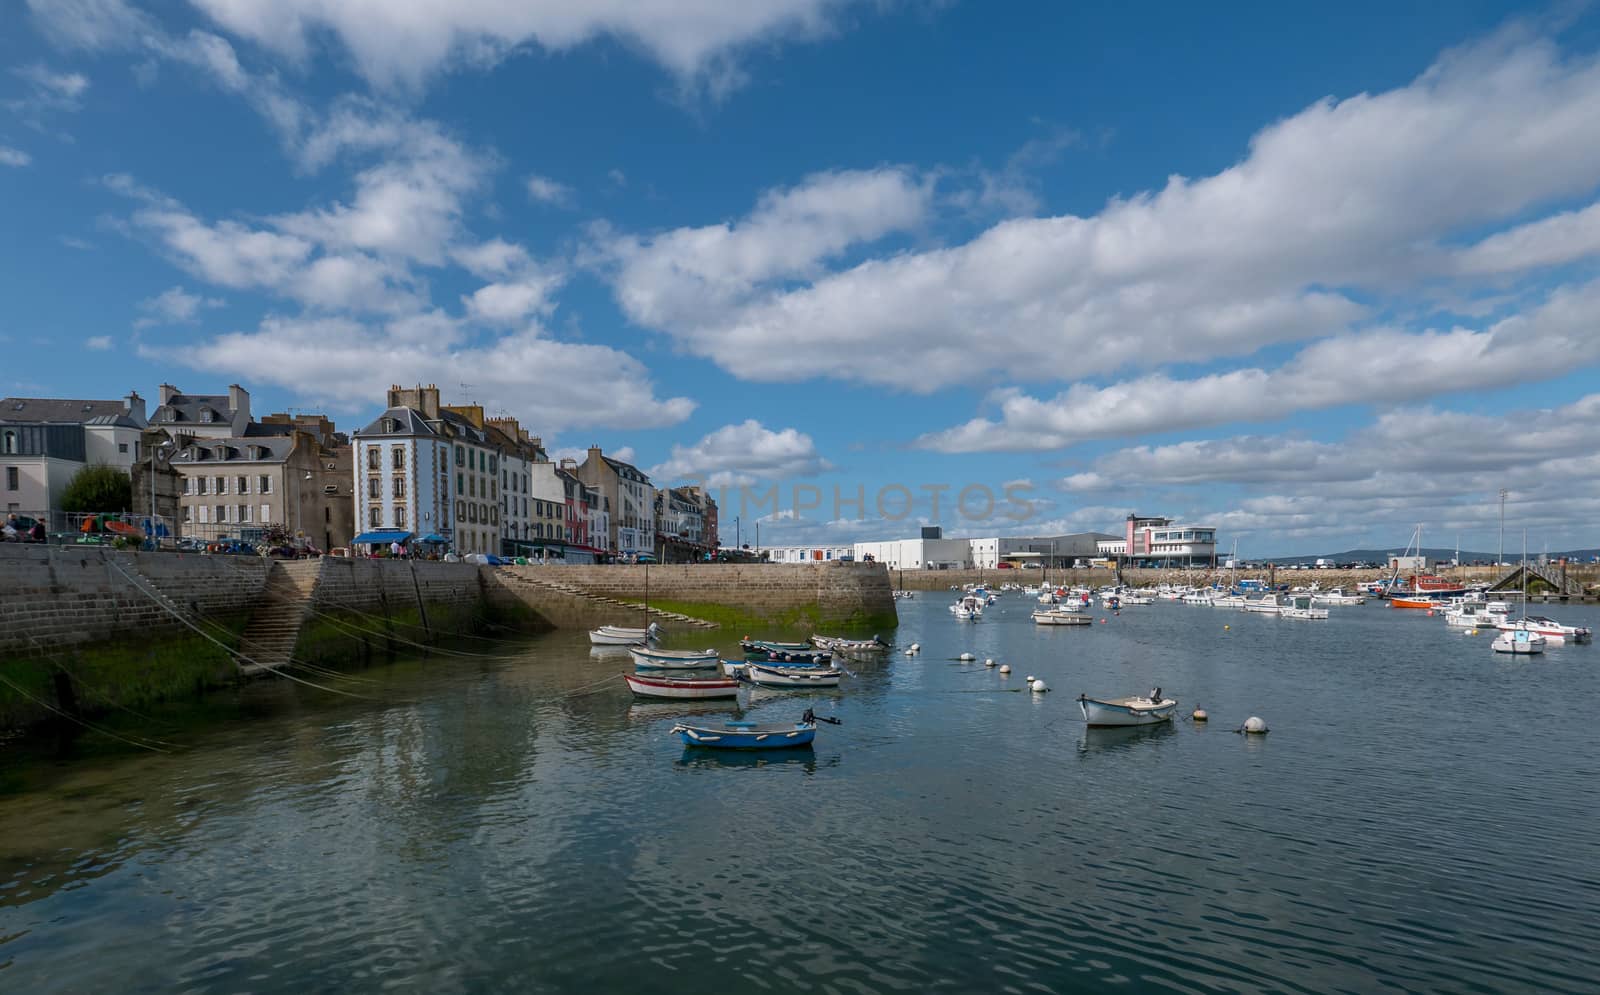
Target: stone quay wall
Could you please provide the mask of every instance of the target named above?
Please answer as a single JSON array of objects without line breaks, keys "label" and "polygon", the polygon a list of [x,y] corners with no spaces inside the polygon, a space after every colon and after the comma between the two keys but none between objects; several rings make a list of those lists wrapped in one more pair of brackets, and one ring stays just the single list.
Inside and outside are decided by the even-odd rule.
[{"label": "stone quay wall", "polygon": [[547,610],[556,624],[582,626],[612,622],[637,623],[638,614],[599,604],[585,611],[580,601],[553,591],[539,591],[535,584],[517,582],[518,577],[567,586],[591,595],[638,603],[646,601],[646,583],[650,605],[737,628],[756,624],[789,628],[889,629],[898,623],[887,570],[880,564],[826,562],[813,564],[553,565],[489,568],[484,578],[501,596],[521,599],[536,611]]},{"label": "stone quay wall", "polygon": [[102,547],[54,546],[0,543],[0,657],[29,656],[130,635],[184,628],[150,591],[157,591],[177,610],[222,617],[250,612],[264,587],[270,564],[258,558],[116,551]]}]

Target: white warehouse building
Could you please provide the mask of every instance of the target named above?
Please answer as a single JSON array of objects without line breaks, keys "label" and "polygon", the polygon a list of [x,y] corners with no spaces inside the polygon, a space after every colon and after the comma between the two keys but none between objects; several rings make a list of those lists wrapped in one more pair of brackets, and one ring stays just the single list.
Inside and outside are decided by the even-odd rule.
[{"label": "white warehouse building", "polygon": [[893,569],[904,570],[940,570],[972,568],[971,544],[968,539],[924,538],[903,539],[874,542],[858,542],[852,547],[856,561],[865,561],[868,557]]}]

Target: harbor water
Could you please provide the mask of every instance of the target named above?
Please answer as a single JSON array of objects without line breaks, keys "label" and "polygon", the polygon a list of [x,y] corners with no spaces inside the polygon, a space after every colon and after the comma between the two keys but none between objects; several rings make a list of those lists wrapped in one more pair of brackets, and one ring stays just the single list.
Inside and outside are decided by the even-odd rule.
[{"label": "harbor water", "polygon": [[[628,657],[593,655],[580,632],[462,647],[474,654],[402,661],[358,672],[342,697],[289,681],[260,682],[193,707],[107,721],[168,743],[165,754],[76,743],[51,756],[8,750],[0,797],[0,989],[9,992],[306,992],[396,989],[436,992],[831,992],[1302,991],[1594,992],[1600,989],[1600,760],[1593,707],[1600,689],[1600,646],[1556,646],[1534,660],[1493,655],[1489,635],[1448,631],[1441,620],[1376,604],[1335,608],[1329,621],[1297,621],[1166,602],[1097,613],[1092,627],[1034,627],[1027,596],[1007,593],[975,624],[954,621],[946,592],[902,602],[894,653],[859,665],[836,694],[748,691],[737,705],[636,702],[617,678]],[[732,756],[684,748],[668,730],[684,714],[789,722],[809,706],[844,723],[820,728],[815,749]],[[1074,697],[1142,693],[1155,684],[1212,720],[1146,730],[1087,731]],[[1551,606],[1544,611],[1568,623],[1600,624],[1596,608]],[[738,652],[734,633],[671,642]],[[1269,722],[1263,738],[1234,733],[1250,714]],[[1048,682],[1046,695],[1021,690],[1028,674]]]}]

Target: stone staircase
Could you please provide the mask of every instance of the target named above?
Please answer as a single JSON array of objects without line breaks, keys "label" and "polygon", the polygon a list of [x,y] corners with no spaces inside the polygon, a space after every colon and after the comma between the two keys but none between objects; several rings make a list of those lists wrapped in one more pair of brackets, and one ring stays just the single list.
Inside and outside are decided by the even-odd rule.
[{"label": "stone staircase", "polygon": [[640,617],[648,610],[649,617],[668,620],[690,627],[708,629],[720,628],[717,623],[678,613],[649,608],[643,603],[625,601],[592,593],[576,585],[517,570],[504,568],[496,572],[497,577],[508,581],[512,584],[538,588],[585,601],[602,608],[615,610],[620,624],[637,625]]},{"label": "stone staircase", "polygon": [[320,563],[316,560],[275,561],[271,567],[257,607],[240,639],[239,652],[252,662],[239,662],[241,675],[250,676],[275,670],[289,663],[304,623],[310,612],[313,591],[320,573]]}]

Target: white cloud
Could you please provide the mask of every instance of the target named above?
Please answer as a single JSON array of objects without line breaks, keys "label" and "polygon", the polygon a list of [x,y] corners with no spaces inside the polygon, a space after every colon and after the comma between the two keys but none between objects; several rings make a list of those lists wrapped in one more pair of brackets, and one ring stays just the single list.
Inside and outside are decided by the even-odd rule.
[{"label": "white cloud", "polygon": [[735,306],[765,281],[797,279],[816,275],[821,262],[853,246],[916,227],[925,219],[931,202],[932,183],[898,167],[866,171],[845,171],[812,175],[796,187],[768,192],[749,215],[737,222],[671,230],[649,238],[623,236],[610,239],[604,247],[614,266],[617,297],[630,318],[644,325],[689,330]]},{"label": "white cloud", "polygon": [[1509,273],[1561,264],[1600,253],[1600,204],[1595,204],[1581,210],[1564,212],[1495,234],[1458,253],[1456,259],[1457,271],[1466,275]]},{"label": "white cloud", "polygon": [[698,480],[714,487],[736,486],[751,483],[759,479],[782,479],[814,475],[830,468],[817,452],[811,437],[791,427],[774,432],[752,418],[741,423],[727,425],[710,433],[692,445],[673,445],[669,458],[648,472],[656,480]]},{"label": "white cloud", "polygon": [[[1600,336],[1594,335],[1594,315],[1600,307],[1600,281],[1558,290],[1534,310],[1503,319],[1482,331],[1463,328],[1413,333],[1386,328],[1331,338],[1310,345],[1278,369],[1247,368],[1182,380],[1158,374],[1101,387],[1078,383],[1048,400],[1013,390],[998,392],[999,421],[983,418],[922,437],[920,446],[947,452],[1050,450],[1087,440],[1210,426],[1238,421],[1270,421],[1293,412],[1354,403],[1390,403],[1414,400],[1443,392],[1499,386],[1559,376],[1600,359]],[[1559,354],[1561,365],[1549,360]]]},{"label": "white cloud", "polygon": [[68,48],[97,49],[122,47],[151,28],[148,18],[120,0],[26,0],[34,21],[44,34],[58,45]]},{"label": "white cloud", "polygon": [[309,54],[312,38],[326,31],[345,45],[362,74],[377,85],[419,85],[430,75],[455,63],[492,63],[516,49],[533,44],[547,51],[563,51],[607,35],[645,52],[681,79],[716,87],[739,75],[732,60],[741,46],[782,37],[813,37],[829,28],[829,12],[846,4],[841,0],[765,0],[759,4],[732,0],[549,0],[511,4],[498,0],[343,0],[192,0],[221,27],[301,61]]},{"label": "white cloud", "polygon": [[643,428],[675,424],[692,414],[694,402],[686,398],[657,398],[646,368],[623,352],[603,346],[557,342],[530,328],[477,344],[467,344],[468,327],[437,314],[377,325],[342,317],[266,319],[256,331],[227,333],[199,343],[181,357],[189,366],[218,375],[244,376],[356,408],[368,407],[392,382],[472,382],[486,407],[514,412],[522,422],[548,434],[575,427]]},{"label": "white cloud", "polygon": [[94,336],[85,340],[84,344],[85,348],[94,351],[104,351],[109,350],[112,346],[112,339],[108,336]]},{"label": "white cloud", "polygon": [[0,165],[15,167],[27,167],[32,161],[32,157],[27,152],[7,146],[0,146]]},{"label": "white cloud", "polygon": [[468,314],[483,321],[501,324],[514,324],[530,316],[547,315],[554,307],[553,294],[563,281],[562,275],[553,273],[532,273],[518,280],[486,285],[463,299]]},{"label": "white cloud", "polygon": [[[1173,177],[1160,189],[1113,200],[1096,215],[1011,219],[958,246],[884,254],[823,275],[811,267],[751,267],[746,254],[715,251],[743,225],[681,230],[646,242],[618,271],[617,297],[633,321],[663,331],[742,378],[773,381],[830,376],[921,391],[1005,376],[1024,381],[1072,379],[1247,355],[1269,345],[1335,335],[1368,316],[1368,304],[1460,275],[1453,240],[1526,217],[1529,212],[1594,192],[1600,175],[1600,60],[1595,53],[1565,55],[1550,42],[1507,31],[1477,46],[1447,53],[1411,84],[1386,92],[1323,100],[1256,133],[1243,160],[1212,177]],[[838,249],[815,244],[815,223],[802,216],[765,225],[760,244],[798,244],[800,258],[814,264]]]},{"label": "white cloud", "polygon": [[494,238],[480,243],[453,246],[451,250],[452,259],[476,276],[486,279],[493,279],[507,276],[531,266],[531,259],[524,248],[499,238]]},{"label": "white cloud", "polygon": [[157,325],[190,324],[196,321],[202,309],[222,307],[224,303],[221,299],[204,297],[186,292],[182,286],[175,286],[154,297],[141,302],[138,307],[147,314],[134,322],[134,328],[143,328]]},{"label": "white cloud", "polygon": [[53,113],[70,113],[81,109],[83,95],[91,85],[87,76],[77,72],[57,72],[41,64],[36,63],[13,68],[11,73],[28,83],[28,92],[23,96],[5,101],[3,105],[31,126],[42,129],[45,117]]},{"label": "white cloud", "polygon": [[561,207],[571,206],[574,200],[574,192],[572,188],[547,177],[532,174],[525,178],[526,189],[530,198],[536,202]]}]

